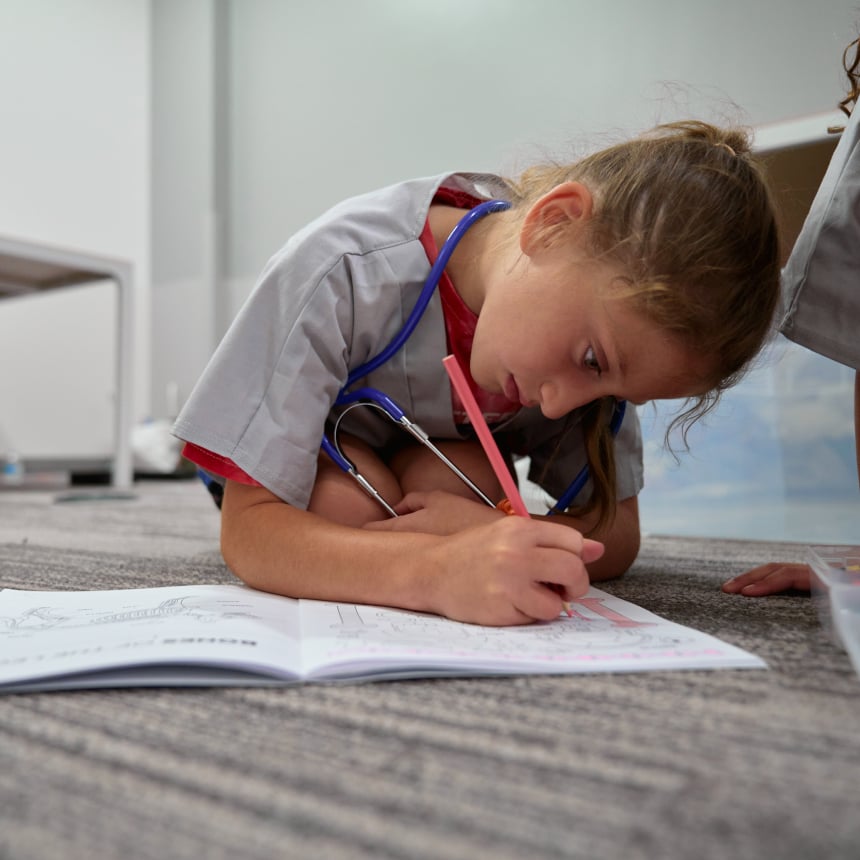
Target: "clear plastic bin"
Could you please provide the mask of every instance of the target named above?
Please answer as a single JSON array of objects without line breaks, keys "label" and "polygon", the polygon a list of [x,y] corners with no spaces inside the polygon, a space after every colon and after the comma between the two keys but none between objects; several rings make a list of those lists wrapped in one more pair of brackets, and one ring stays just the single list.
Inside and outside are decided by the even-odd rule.
[{"label": "clear plastic bin", "polygon": [[809,548],[809,563],[813,573],[811,584],[813,598],[816,602],[823,625],[828,629],[836,642],[845,648],[856,670],[860,676],[860,545],[814,545]]}]

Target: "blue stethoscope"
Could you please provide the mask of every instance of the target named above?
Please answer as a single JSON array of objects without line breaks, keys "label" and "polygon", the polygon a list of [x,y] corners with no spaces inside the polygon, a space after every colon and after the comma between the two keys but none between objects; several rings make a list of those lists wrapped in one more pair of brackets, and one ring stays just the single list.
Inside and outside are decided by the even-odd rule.
[{"label": "blue stethoscope", "polygon": [[[365,387],[349,390],[358,380],[368,375],[392,358],[404,345],[421,319],[433,295],[450,257],[465,233],[474,223],[489,214],[510,208],[510,203],[502,200],[490,200],[471,209],[456,225],[444,243],[431,269],[410,315],[397,335],[375,356],[351,372],[335,401],[335,405],[344,407],[335,421],[330,436],[323,435],[321,447],[337,466],[356,480],[363,489],[383,507],[390,516],[398,516],[392,507],[344,454],[338,443],[340,423],[348,412],[359,406],[370,406],[379,410],[394,423],[400,426],[431,451],[480,498],[491,507],[497,507],[495,503],[482,491],[438,448],[415,422],[411,421],[394,401],[378,389]],[[586,464],[549,512],[550,515],[565,511],[587,482],[590,473]],[[625,401],[618,401],[610,422],[610,431],[616,435],[625,414]]]}]

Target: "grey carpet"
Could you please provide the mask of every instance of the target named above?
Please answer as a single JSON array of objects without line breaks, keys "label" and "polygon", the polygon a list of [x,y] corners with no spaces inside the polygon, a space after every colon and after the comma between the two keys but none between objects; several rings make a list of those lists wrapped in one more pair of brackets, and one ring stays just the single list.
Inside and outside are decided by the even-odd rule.
[{"label": "grey carpet", "polygon": [[[770,670],[730,670],[616,675],[429,680],[273,689],[116,690],[0,696],[0,858],[329,858],[333,860],[481,858],[860,858],[860,680],[820,623],[812,600],[801,595],[752,600],[720,594],[718,583],[758,562],[799,554],[796,545],[651,537],[632,572],[606,589],[671,619],[712,633],[764,657]],[[0,586],[23,588],[83,589],[232,581],[217,552],[217,514],[195,481],[139,483],[136,499],[55,503],[51,492],[0,492]]]}]

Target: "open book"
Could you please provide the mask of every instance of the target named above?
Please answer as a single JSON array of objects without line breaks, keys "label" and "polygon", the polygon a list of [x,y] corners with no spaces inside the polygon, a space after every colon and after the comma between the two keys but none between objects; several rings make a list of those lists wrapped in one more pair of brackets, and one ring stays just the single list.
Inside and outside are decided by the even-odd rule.
[{"label": "open book", "polygon": [[305,681],[413,678],[429,676],[572,673],[766,666],[759,658],[711,636],[674,623],[594,588],[572,604],[572,615],[524,626],[497,628],[460,623],[425,614],[375,606],[292,599],[267,594],[239,585],[193,585],[129,590],[63,592],[0,590],[0,692],[103,687],[249,685],[283,684]]}]

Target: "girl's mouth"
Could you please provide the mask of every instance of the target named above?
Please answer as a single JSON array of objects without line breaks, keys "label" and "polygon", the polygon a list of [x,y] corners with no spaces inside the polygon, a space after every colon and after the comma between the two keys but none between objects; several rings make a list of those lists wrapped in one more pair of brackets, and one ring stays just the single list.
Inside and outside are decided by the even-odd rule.
[{"label": "girl's mouth", "polygon": [[519,403],[524,407],[529,407],[537,404],[526,399],[522,394],[512,374],[507,379],[504,386],[504,393],[507,399],[512,402]]}]

